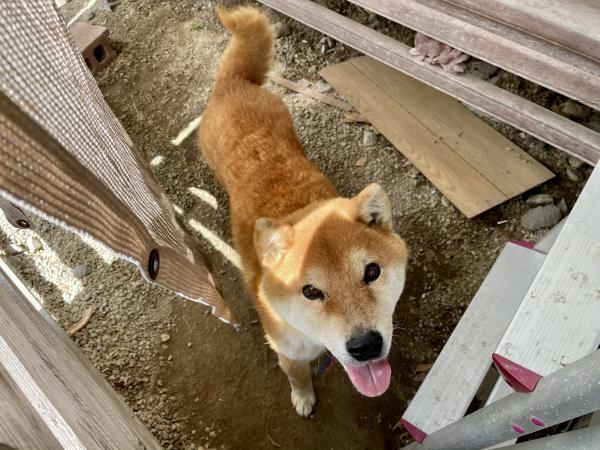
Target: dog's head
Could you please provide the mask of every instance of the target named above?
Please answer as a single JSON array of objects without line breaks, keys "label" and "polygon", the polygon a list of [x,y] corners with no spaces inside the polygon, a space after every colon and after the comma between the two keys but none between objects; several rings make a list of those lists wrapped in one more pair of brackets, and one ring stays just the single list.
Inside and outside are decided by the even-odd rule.
[{"label": "dog's head", "polygon": [[378,184],[371,184],[352,199],[337,198],[316,203],[281,220],[258,219],[255,229],[255,247],[264,269],[260,287],[260,294],[281,318],[316,342],[324,346],[342,363],[356,388],[365,395],[374,396],[382,394],[389,385],[391,370],[386,358],[390,349],[393,330],[392,315],[404,285],[408,251],[404,241],[393,232],[391,205],[388,196]]}]

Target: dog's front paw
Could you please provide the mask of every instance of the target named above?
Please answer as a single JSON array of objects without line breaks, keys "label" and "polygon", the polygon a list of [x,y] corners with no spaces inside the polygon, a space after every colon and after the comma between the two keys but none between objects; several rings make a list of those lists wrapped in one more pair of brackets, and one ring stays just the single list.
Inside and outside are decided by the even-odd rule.
[{"label": "dog's front paw", "polygon": [[312,390],[308,392],[304,392],[292,390],[291,396],[291,400],[294,407],[297,413],[302,417],[308,417],[311,413],[316,400],[315,394]]}]

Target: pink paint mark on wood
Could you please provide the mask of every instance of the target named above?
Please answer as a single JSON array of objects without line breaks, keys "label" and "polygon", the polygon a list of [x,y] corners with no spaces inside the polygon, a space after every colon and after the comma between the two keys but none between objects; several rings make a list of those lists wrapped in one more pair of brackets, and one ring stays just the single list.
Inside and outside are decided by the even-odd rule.
[{"label": "pink paint mark on wood", "polygon": [[517,433],[521,434],[525,433],[525,429],[519,425],[517,424],[513,424],[512,427],[513,431],[515,431]]},{"label": "pink paint mark on wood", "polygon": [[496,367],[507,383],[517,392],[532,392],[535,388],[537,384],[542,377],[534,372],[498,354],[495,353],[491,356]]},{"label": "pink paint mark on wood", "polygon": [[545,423],[543,421],[536,417],[532,417],[531,420],[531,422],[535,425],[540,427],[544,427],[545,425]]},{"label": "pink paint mark on wood", "polygon": [[518,245],[529,249],[533,249],[535,247],[535,243],[527,241],[519,240],[511,240],[510,242],[516,245]]},{"label": "pink paint mark on wood", "polygon": [[406,430],[408,431],[415,440],[416,442],[420,444],[424,441],[427,436],[427,434],[406,420],[405,419],[401,419],[401,421]]}]

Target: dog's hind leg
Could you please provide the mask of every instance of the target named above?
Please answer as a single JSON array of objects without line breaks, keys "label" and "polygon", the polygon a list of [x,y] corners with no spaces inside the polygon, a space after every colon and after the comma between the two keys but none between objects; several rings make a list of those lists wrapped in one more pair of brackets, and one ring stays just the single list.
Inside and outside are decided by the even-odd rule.
[{"label": "dog's hind leg", "polygon": [[311,413],[316,400],[313,388],[311,376],[310,362],[304,361],[291,360],[278,352],[279,364],[282,369],[287,375],[289,379],[291,387],[291,397],[292,403],[297,413],[302,417],[308,417]]}]

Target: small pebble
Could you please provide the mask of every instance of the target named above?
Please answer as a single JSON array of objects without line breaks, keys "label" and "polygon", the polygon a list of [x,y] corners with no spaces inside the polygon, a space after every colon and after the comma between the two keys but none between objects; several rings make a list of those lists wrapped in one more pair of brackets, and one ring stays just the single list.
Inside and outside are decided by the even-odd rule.
[{"label": "small pebble", "polygon": [[43,248],[43,244],[42,243],[37,237],[33,236],[29,236],[26,243],[27,248],[29,252],[33,253],[39,251]]},{"label": "small pebble", "polygon": [[572,181],[574,182],[578,182],[580,181],[580,177],[578,173],[570,167],[569,166],[566,170],[567,177]]},{"label": "small pebble", "polygon": [[291,31],[290,27],[287,23],[283,22],[277,22],[273,25],[274,33],[276,38],[283,37],[289,35]]},{"label": "small pebble", "polygon": [[561,199],[557,206],[561,211],[564,217],[565,216],[568,214],[569,210],[569,209],[565,199],[563,199],[565,198]]},{"label": "small pebble", "polygon": [[537,194],[527,198],[526,203],[529,205],[537,206],[541,206],[551,204],[553,204],[554,200],[553,200],[552,196],[551,196],[547,194]]},{"label": "small pebble", "polygon": [[170,335],[165,333],[160,334],[161,342],[163,342],[164,343],[169,341],[170,339]]},{"label": "small pebble", "polygon": [[363,133],[362,144],[365,147],[371,147],[377,144],[377,136],[373,131],[369,130],[365,130]]},{"label": "small pebble", "polygon": [[561,113],[565,115],[574,119],[579,119],[579,120],[588,118],[592,113],[591,108],[569,99],[561,107]]},{"label": "small pebble", "polygon": [[362,156],[362,157],[358,159],[355,163],[355,166],[358,167],[363,167],[367,161],[367,160],[366,156]]},{"label": "small pebble", "polygon": [[583,165],[583,161],[573,156],[569,156],[568,160],[570,167],[576,169],[582,166]]},{"label": "small pebble", "polygon": [[319,80],[315,85],[315,89],[320,93],[329,93],[333,91],[333,86],[332,88],[329,84],[322,80]]},{"label": "small pebble", "polygon": [[72,272],[73,276],[77,279],[82,279],[86,276],[91,273],[91,269],[87,264],[83,263],[77,265],[72,268]]},{"label": "small pebble", "polygon": [[450,201],[444,196],[441,197],[441,202],[444,207],[449,207],[450,205]]},{"label": "small pebble", "polygon": [[26,250],[27,249],[23,246],[18,244],[9,244],[7,247],[7,254],[11,256],[14,256],[19,255],[25,252]]}]

